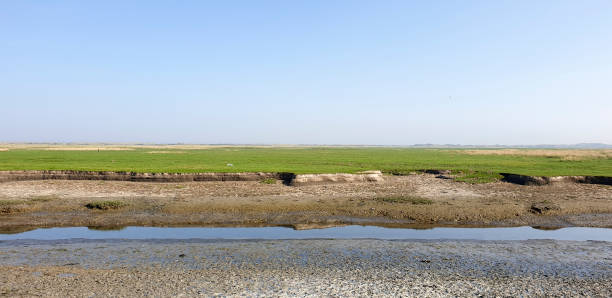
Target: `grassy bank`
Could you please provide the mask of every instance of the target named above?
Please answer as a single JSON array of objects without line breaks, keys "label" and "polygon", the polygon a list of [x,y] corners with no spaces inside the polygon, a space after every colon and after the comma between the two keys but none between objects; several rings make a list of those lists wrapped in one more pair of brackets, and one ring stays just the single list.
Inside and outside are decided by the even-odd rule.
[{"label": "grassy bank", "polygon": [[[379,148],[278,148],[228,147],[216,147],[208,149],[168,149],[158,150],[147,148],[130,148],[130,150],[61,150],[15,149],[0,152],[0,170],[75,170],[98,171],[165,172],[259,172],[330,173],[342,172],[351,173],[366,170],[381,170],[387,173],[403,174],[422,169],[448,169],[465,173],[468,179],[485,180],[501,172],[507,172],[528,175],[553,176],[560,175],[589,175],[612,176],[612,158],[603,154],[576,154],[581,152],[575,149],[565,155],[562,151],[549,150],[536,154],[529,150],[520,150],[506,154],[480,154],[478,150],[433,149]],[[566,155],[579,156],[566,159]],[[483,152],[490,153],[491,149]]]}]

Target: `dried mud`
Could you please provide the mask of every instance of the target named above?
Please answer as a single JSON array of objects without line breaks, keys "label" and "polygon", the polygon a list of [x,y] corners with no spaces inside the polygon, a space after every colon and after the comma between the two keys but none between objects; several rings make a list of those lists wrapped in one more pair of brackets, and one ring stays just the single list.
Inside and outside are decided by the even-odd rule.
[{"label": "dried mud", "polygon": [[0,241],[0,295],[14,296],[77,297],[88,296],[130,297],[151,296],[161,297],[180,296],[236,296],[309,297],[330,296],[353,297],[570,297],[609,297],[612,293],[612,243],[600,241],[564,241],[542,240],[516,241],[471,241],[420,240],[400,241],[372,240],[192,240],[75,240],[53,241]]}]

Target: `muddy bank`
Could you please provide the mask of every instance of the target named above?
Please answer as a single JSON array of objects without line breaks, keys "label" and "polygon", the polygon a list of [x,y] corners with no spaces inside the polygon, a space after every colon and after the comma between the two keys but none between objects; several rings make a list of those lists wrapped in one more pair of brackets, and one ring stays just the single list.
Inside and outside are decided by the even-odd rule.
[{"label": "muddy bank", "polygon": [[319,296],[423,297],[454,296],[504,297],[533,296],[576,296],[609,297],[612,293],[612,247],[610,242],[594,241],[582,242],[542,240],[516,241],[435,241],[333,240],[238,241],[208,240],[96,240],[90,241],[69,240],[65,241],[0,241],[0,295],[57,297],[98,295],[117,297],[156,296]]},{"label": "muddy bank", "polygon": [[41,228],[64,227],[80,227],[86,225],[89,229],[102,230],[118,230],[131,226],[162,227],[288,227],[298,230],[317,229],[353,225],[363,225],[393,228],[427,229],[439,227],[485,228],[496,227],[517,227],[525,225],[544,230],[557,229],[568,227],[587,227],[612,228],[612,214],[592,214],[545,216],[540,217],[529,215],[516,218],[494,221],[486,220],[462,222],[448,221],[421,221],[405,219],[393,220],[383,217],[374,217],[370,218],[341,216],[332,216],[321,214],[296,215],[279,213],[263,215],[243,215],[213,214],[193,215],[161,214],[143,213],[139,214],[129,213],[119,213],[103,216],[86,217],[89,214],[46,214],[31,214],[27,216],[18,216],[6,217],[7,221],[0,226],[0,234],[15,234]]},{"label": "muddy bank", "polygon": [[[214,181],[262,181],[268,179],[280,180],[284,184],[293,186],[338,183],[363,182],[380,182],[385,179],[381,171],[366,171],[353,174],[340,173],[328,174],[298,174],[287,172],[272,173],[258,172],[232,173],[148,173],[126,172],[94,171],[52,170],[40,171],[28,170],[26,171],[0,171],[0,182],[39,180],[93,180],[116,181],[145,182],[191,182]],[[500,173],[503,177],[501,181],[511,183],[523,185],[534,185],[538,186],[556,183],[574,183],[591,184],[612,185],[612,177],[602,176],[555,176],[551,177],[541,176],[531,176],[508,173]],[[436,175],[440,178],[452,180],[451,170],[428,169],[417,171],[423,173]]]},{"label": "muddy bank", "polygon": [[500,173],[503,177],[502,181],[512,183],[523,185],[547,185],[555,183],[576,183],[591,184],[612,185],[612,177],[600,176],[555,176],[551,177],[539,176],[531,176],[521,175],[506,173]]},{"label": "muddy bank", "polygon": [[287,172],[273,173],[256,172],[236,173],[148,173],[126,172],[94,171],[48,170],[44,171],[0,171],[0,182],[42,180],[92,180],[115,181],[146,182],[191,182],[214,181],[262,181],[268,179],[273,179],[282,181],[286,185],[305,185],[312,184],[352,182],[379,182],[384,180],[381,171],[369,171],[352,174],[339,173],[333,174],[296,174]]},{"label": "muddy bank", "polygon": [[54,171],[51,170],[47,171],[0,171],[0,182],[38,180],[95,180],[118,181],[145,182],[183,182],[206,181],[258,181],[266,179],[292,179],[290,173],[264,173],[260,172],[254,173],[147,173],[125,172],[93,171],[82,171],[60,170]]},{"label": "muddy bank", "polygon": [[[257,226],[272,225],[295,226],[357,224],[396,225],[495,226],[517,226],[524,225],[558,227],[569,226],[612,227],[612,187],[606,185],[565,183],[537,186],[526,186],[500,182],[485,184],[470,184],[435,178],[436,175],[425,174],[405,176],[387,176],[384,181],[322,184],[288,186],[279,181],[271,184],[254,181],[192,182],[171,183],[71,180],[16,181],[0,183],[0,229],[64,226],[212,226],[235,225]],[[87,208],[105,204],[112,207],[107,209]]]}]

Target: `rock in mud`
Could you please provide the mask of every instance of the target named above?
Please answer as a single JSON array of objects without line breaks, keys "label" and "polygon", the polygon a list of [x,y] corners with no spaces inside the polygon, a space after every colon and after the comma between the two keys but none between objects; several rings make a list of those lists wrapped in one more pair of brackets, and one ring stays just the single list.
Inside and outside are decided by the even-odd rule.
[{"label": "rock in mud", "polygon": [[546,214],[552,211],[556,211],[561,209],[559,206],[553,203],[549,202],[540,202],[536,203],[533,203],[530,208],[530,212],[537,214]]}]

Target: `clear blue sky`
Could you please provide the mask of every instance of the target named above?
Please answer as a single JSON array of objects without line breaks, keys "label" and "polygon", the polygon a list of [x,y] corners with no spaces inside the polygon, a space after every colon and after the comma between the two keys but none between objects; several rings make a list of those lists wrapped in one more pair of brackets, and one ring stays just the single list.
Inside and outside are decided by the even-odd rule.
[{"label": "clear blue sky", "polygon": [[612,1],[332,1],[0,1],[0,142],[99,142],[333,144],[384,144],[445,143],[472,144],[525,144],[599,142],[612,143]]}]

